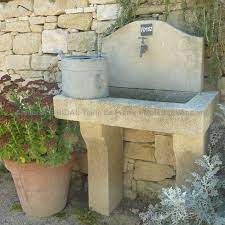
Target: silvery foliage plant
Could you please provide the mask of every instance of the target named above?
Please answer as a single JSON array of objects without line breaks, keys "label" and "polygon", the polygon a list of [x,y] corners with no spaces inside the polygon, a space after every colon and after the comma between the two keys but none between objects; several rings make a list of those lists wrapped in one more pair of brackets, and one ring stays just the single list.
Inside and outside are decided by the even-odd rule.
[{"label": "silvery foliage plant", "polygon": [[225,105],[220,104],[217,106],[219,106],[217,111],[215,114],[215,120],[210,127],[209,132],[209,141],[207,149],[209,155],[212,155],[219,154],[220,157],[223,163],[222,173],[225,179],[225,166],[224,168],[225,162]]},{"label": "silvery foliage plant", "polygon": [[219,111],[215,113],[215,117],[216,115],[219,119],[222,126],[225,126],[225,105],[221,104],[217,105],[219,106]]},{"label": "silvery foliage plant", "polygon": [[225,217],[221,217],[219,210],[222,206],[221,198],[219,191],[222,185],[217,175],[221,168],[222,163],[218,155],[210,157],[211,156],[204,155],[204,156],[195,162],[200,167],[199,173],[195,172],[191,174],[191,178],[187,182],[187,186],[174,187],[163,189],[160,198],[160,204],[155,206],[149,205],[148,209],[144,212],[139,215],[144,225],[225,225]]}]

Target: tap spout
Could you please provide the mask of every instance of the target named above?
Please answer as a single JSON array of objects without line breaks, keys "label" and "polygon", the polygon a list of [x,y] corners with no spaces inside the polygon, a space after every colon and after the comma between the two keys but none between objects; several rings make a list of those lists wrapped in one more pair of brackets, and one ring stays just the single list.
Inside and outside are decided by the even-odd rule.
[{"label": "tap spout", "polygon": [[139,37],[140,40],[141,38],[140,52],[140,57],[142,57],[144,53],[146,53],[149,48],[147,44],[145,43],[145,39],[148,39],[144,37]]}]

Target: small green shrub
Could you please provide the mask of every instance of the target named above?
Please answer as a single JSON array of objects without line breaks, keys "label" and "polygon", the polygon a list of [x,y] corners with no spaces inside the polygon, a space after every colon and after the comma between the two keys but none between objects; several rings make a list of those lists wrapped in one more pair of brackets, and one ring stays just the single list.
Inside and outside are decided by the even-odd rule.
[{"label": "small green shrub", "polygon": [[55,217],[59,218],[63,219],[61,218],[66,218],[67,215],[65,211],[61,211],[63,212],[60,212],[54,215]]},{"label": "small green shrub", "polygon": [[[209,155],[219,155],[224,166],[225,164],[225,106],[221,104],[219,104],[219,107],[216,113],[215,114],[215,120],[210,127],[209,132],[209,139],[208,146],[207,150]],[[222,179],[225,179],[225,167],[223,166],[220,173],[222,177]]]},{"label": "small green shrub", "polygon": [[19,202],[15,202],[11,205],[10,210],[11,212],[16,211],[22,211],[22,208],[20,203]]},{"label": "small green shrub", "polygon": [[150,205],[146,212],[140,214],[140,218],[142,219],[144,225],[169,225],[167,224],[176,225],[225,225],[225,217],[220,215],[220,210],[223,204],[222,200],[223,198],[219,191],[222,185],[223,185],[217,175],[221,168],[222,163],[220,160],[218,154],[212,157],[204,155],[201,159],[196,162],[201,169],[203,173],[192,173],[192,179],[188,181],[189,185],[180,187],[162,189],[162,192],[160,198],[160,204],[154,206]]},{"label": "small green shrub", "polygon": [[79,208],[75,210],[75,214],[82,223],[82,224],[87,225],[98,225],[98,221],[96,213],[93,212],[85,208]]},{"label": "small green shrub", "polygon": [[25,84],[23,78],[12,80],[10,76],[6,75],[0,79],[0,82],[2,89],[0,95],[0,159],[5,160],[13,160],[22,163],[27,163],[34,162],[51,166],[57,166],[70,160],[72,151],[77,147],[79,140],[79,125],[76,123],[60,121],[54,118],[53,101],[53,96],[59,92],[58,84],[54,83],[50,83],[42,80],[31,81]]}]

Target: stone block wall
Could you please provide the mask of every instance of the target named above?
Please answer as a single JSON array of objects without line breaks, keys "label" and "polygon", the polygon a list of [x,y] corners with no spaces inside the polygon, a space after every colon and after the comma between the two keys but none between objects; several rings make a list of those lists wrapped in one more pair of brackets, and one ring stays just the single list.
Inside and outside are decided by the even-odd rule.
[{"label": "stone block wall", "polygon": [[60,73],[49,73],[49,66],[57,62],[57,54],[61,49],[66,55],[92,53],[96,50],[96,38],[103,33],[112,23],[116,19],[119,7],[115,0],[35,0],[14,0],[12,1],[0,2],[0,75],[7,73],[13,76],[20,75],[26,79],[38,79],[43,78],[47,80],[52,80],[61,81]]},{"label": "stone block wall", "polygon": [[[175,185],[176,171],[175,160],[175,156],[173,150],[173,144],[172,135],[163,133],[157,133],[146,131],[137,130],[131,129],[123,129],[123,146],[124,162],[123,166],[124,188],[124,197],[131,199],[134,199],[138,196],[151,198],[155,198],[161,192],[161,188],[170,187]],[[76,166],[75,170],[80,171],[85,174],[88,174],[88,169],[87,154],[78,154],[77,166]]]},{"label": "stone block wall", "polygon": [[138,195],[141,196],[153,197],[160,192],[161,188],[174,185],[175,183],[176,168],[175,163],[175,156],[173,150],[173,143],[172,136],[162,133],[155,133],[147,131],[143,131],[130,129],[124,129],[124,133],[123,137],[124,141],[124,196],[131,199],[135,199]]}]

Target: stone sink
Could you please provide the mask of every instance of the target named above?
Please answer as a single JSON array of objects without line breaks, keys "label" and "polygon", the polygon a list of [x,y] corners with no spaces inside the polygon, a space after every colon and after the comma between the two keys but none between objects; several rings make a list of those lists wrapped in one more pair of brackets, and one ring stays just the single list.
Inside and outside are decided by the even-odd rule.
[{"label": "stone sink", "polygon": [[105,98],[88,100],[73,99],[62,95],[54,97],[55,116],[60,119],[75,121],[80,121],[81,131],[87,145],[88,155],[89,207],[103,215],[109,215],[119,204],[123,196],[123,147],[122,132],[123,128],[130,128],[170,134],[173,136],[173,148],[176,160],[176,184],[183,184],[187,174],[194,170],[194,161],[204,154],[207,134],[208,129],[213,120],[213,116],[218,100],[218,92],[203,92],[203,64],[204,58],[203,39],[199,37],[194,37],[184,33],[163,22],[147,20],[143,21],[137,21],[127,25],[105,39],[103,43],[103,53],[107,56],[110,88],[110,96]]},{"label": "stone sink", "polygon": [[213,113],[215,109],[217,101],[218,92],[203,92],[197,94],[188,101],[184,103],[180,103],[161,101],[153,101],[133,99],[118,97],[111,97],[89,100],[82,100],[69,98],[62,95],[54,97],[55,114],[57,118],[77,121],[94,123],[112,126],[145,130],[167,133],[174,133],[196,135],[206,133],[213,119]]}]

